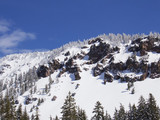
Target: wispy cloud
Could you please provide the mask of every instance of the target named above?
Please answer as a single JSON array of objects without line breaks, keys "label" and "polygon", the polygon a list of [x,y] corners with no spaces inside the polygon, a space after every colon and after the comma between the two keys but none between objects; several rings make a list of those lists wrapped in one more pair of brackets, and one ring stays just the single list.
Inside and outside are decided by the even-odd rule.
[{"label": "wispy cloud", "polygon": [[9,27],[10,27],[10,23],[3,19],[4,20],[0,20],[0,33],[4,33],[10,30]]},{"label": "wispy cloud", "polygon": [[24,31],[19,29],[13,30],[12,29],[12,25],[11,27],[10,23],[5,20],[0,20],[0,52],[4,54],[8,54],[16,52],[15,51],[14,49],[18,46],[20,42],[31,39],[35,39],[36,37],[33,33],[29,33],[25,32]]}]

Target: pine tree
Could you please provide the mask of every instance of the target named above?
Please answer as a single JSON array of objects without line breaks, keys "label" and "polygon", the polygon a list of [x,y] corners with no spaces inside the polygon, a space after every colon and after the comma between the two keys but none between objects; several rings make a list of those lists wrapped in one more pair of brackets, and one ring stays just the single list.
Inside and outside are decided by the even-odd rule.
[{"label": "pine tree", "polygon": [[9,99],[8,92],[6,93],[7,95],[5,97],[5,106],[4,111],[5,113],[4,118],[7,118],[5,119],[10,120],[12,116],[11,113],[11,104]]},{"label": "pine tree", "polygon": [[34,120],[34,115],[32,114],[31,116],[31,120]]},{"label": "pine tree", "polygon": [[135,88],[133,88],[131,92],[131,94],[134,94],[135,92]]},{"label": "pine tree", "polygon": [[59,120],[57,115],[55,118],[55,120]]},{"label": "pine tree", "polygon": [[110,115],[109,115],[107,111],[106,112],[106,113],[104,117],[104,120],[112,120]]},{"label": "pine tree", "polygon": [[62,120],[76,120],[77,118],[77,113],[76,109],[75,102],[74,98],[72,97],[70,91],[69,93],[65,100],[64,104],[61,109],[62,109],[62,113],[61,111],[62,115]]},{"label": "pine tree", "polygon": [[147,103],[147,107],[148,119],[151,120],[159,120],[160,119],[159,108],[156,103],[155,99],[152,94],[149,94],[149,98]]},{"label": "pine tree", "polygon": [[39,118],[38,109],[40,108],[36,107],[36,112],[35,119],[33,120],[39,120]]},{"label": "pine tree", "polygon": [[126,120],[126,116],[127,116],[123,105],[121,103],[120,108],[120,110],[118,112],[118,116],[119,120]]},{"label": "pine tree", "polygon": [[128,117],[129,120],[137,120],[137,115],[138,117],[137,113],[137,109],[134,103],[131,107],[131,103],[129,106]]},{"label": "pine tree", "polygon": [[20,104],[17,110],[17,119],[21,119],[22,117],[22,105]]},{"label": "pine tree", "polygon": [[94,115],[92,119],[95,120],[104,120],[104,114],[103,107],[99,101],[97,101],[95,107],[93,111]]},{"label": "pine tree", "polygon": [[0,115],[2,118],[4,111],[4,105],[3,94],[1,94],[0,97]]},{"label": "pine tree", "polygon": [[26,108],[25,109],[22,115],[22,120],[29,120],[29,116],[28,116]]},{"label": "pine tree", "polygon": [[77,110],[77,120],[87,120],[87,117],[85,111],[81,109],[78,107]]},{"label": "pine tree", "polygon": [[144,98],[142,97],[144,96],[141,96],[138,103],[137,110],[138,116],[137,114],[137,119],[140,120],[147,120],[148,119],[147,116],[148,118],[147,107],[146,102]]},{"label": "pine tree", "polygon": [[114,117],[113,116],[114,120],[119,120],[118,115],[118,110],[116,109],[115,108]]}]

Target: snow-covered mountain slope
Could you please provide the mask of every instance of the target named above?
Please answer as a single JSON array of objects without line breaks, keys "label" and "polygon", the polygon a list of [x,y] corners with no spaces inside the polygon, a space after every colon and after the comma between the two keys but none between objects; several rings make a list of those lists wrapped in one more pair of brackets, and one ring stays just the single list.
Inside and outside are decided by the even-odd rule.
[{"label": "snow-covered mountain slope", "polygon": [[[146,98],[148,98],[149,93],[152,93],[158,101],[156,102],[160,105],[159,85],[160,83],[160,38],[153,36],[144,37],[135,35],[131,37],[124,37],[127,42],[123,42],[117,46],[117,44],[105,36],[98,36],[97,38],[93,38],[82,43],[78,42],[65,47],[65,46],[56,50],[45,52],[40,52],[20,54],[10,55],[0,59],[0,91],[4,93],[8,88],[18,101],[17,105],[22,104],[23,108],[26,107],[29,115],[35,114],[38,101],[38,99],[42,99],[45,101],[38,106],[39,116],[41,120],[48,120],[50,116],[55,117],[56,115],[61,116],[61,108],[68,93],[70,91],[72,95],[75,99],[78,106],[86,111],[88,118],[91,118],[93,109],[96,102],[100,101],[106,110],[112,115],[115,111],[115,107],[119,108],[121,102],[127,110],[129,103],[137,103],[140,96],[142,95]],[[128,91],[128,83],[135,83],[133,84]],[[135,91],[133,95],[132,92],[133,88]]]}]

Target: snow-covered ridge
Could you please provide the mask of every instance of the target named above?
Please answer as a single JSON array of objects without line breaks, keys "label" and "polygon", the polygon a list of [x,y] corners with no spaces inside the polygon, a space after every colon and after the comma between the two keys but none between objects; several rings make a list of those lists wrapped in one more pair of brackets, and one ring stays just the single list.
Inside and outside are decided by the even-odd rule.
[{"label": "snow-covered ridge", "polygon": [[[22,104],[23,108],[26,106],[27,110],[30,115],[35,114],[36,110],[34,106],[38,106],[39,110],[40,119],[44,120],[48,120],[50,116],[54,117],[57,115],[60,117],[61,108],[68,93],[70,91],[76,100],[77,105],[86,110],[89,119],[92,115],[92,111],[96,101],[100,101],[106,110],[112,115],[116,107],[118,108],[121,102],[127,109],[129,103],[137,103],[139,96],[142,95],[147,98],[149,93],[151,93],[158,99],[160,98],[158,94],[159,86],[159,63],[160,55],[158,52],[159,42],[154,42],[153,47],[153,51],[149,49],[145,45],[150,38],[146,38],[146,35],[132,35],[110,34],[108,35],[101,35],[95,38],[92,38],[83,42],[72,42],[52,51],[9,55],[0,59],[0,90],[4,92],[7,88],[17,92],[13,93],[16,99]],[[135,82],[133,87],[131,89],[135,88],[135,93],[131,95],[131,91],[127,89],[127,82]],[[44,99],[44,103],[37,105],[38,101],[32,98],[40,99]],[[152,34],[151,38],[155,39],[155,40],[159,38],[159,34]],[[132,39],[136,39],[140,37],[140,43],[134,43]],[[154,75],[154,80],[149,76]],[[121,46],[115,46],[121,42]],[[148,86],[152,86],[152,89],[149,89]],[[3,86],[7,83],[6,87]]]}]

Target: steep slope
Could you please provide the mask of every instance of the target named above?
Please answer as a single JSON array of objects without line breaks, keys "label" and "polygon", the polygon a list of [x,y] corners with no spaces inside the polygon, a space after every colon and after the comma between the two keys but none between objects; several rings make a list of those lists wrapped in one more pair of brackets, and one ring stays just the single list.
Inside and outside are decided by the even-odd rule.
[{"label": "steep slope", "polygon": [[[137,103],[140,96],[148,97],[149,93],[153,94],[157,100],[160,99],[160,95],[158,93],[159,89],[160,77],[160,40],[158,36],[139,36],[135,35],[131,37],[124,37],[126,41],[117,46],[116,42],[109,40],[108,36],[98,36],[97,38],[93,38],[77,45],[70,44],[70,46],[56,51],[40,52],[22,54],[10,55],[0,59],[1,73],[0,80],[1,78],[1,91],[5,94],[6,89],[10,90],[18,102],[17,105],[21,103],[25,107],[26,107],[29,114],[31,115],[36,113],[36,105],[39,109],[40,119],[45,120],[49,119],[50,116],[55,117],[56,115],[61,116],[61,108],[68,93],[70,91],[73,97],[75,98],[77,105],[86,110],[88,118],[92,118],[92,112],[96,101],[100,101],[106,110],[112,115],[114,114],[115,107],[119,107],[121,102],[127,110],[129,103]],[[39,105],[37,105],[38,99],[42,99],[45,101]],[[129,91],[128,88],[128,84],[134,84]],[[136,90],[134,94],[132,94],[132,89]],[[159,101],[156,102],[160,105]]]}]

